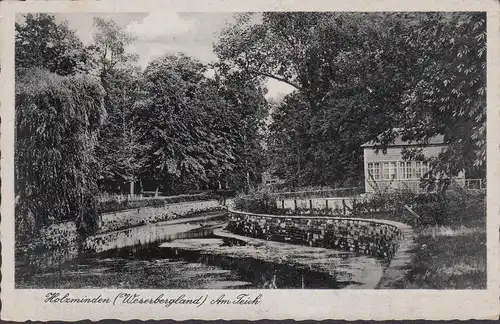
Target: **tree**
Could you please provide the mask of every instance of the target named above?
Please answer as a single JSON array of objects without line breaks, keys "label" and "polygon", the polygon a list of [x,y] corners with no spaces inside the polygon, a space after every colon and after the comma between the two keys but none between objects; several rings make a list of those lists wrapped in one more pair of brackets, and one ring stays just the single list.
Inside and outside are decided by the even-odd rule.
[{"label": "tree", "polygon": [[[486,155],[486,18],[484,13],[465,13],[436,13],[426,15],[406,37],[406,42],[420,55],[417,64],[422,73],[414,76],[413,87],[406,91],[402,102],[405,107],[405,118],[401,122],[404,127],[404,136],[409,140],[425,142],[435,135],[443,135],[447,148],[435,159],[430,160],[434,177],[438,174],[455,177],[460,171],[473,172],[482,169],[484,174]],[[417,152],[408,151],[406,155],[419,157]],[[443,185],[448,185],[446,180]]]},{"label": "tree", "polygon": [[[293,86],[295,90],[275,111],[271,128],[270,152],[277,152],[270,160],[281,163],[274,169],[286,169],[287,178],[292,184],[335,185],[362,174],[362,152],[359,146],[365,142],[376,139],[383,132],[379,149],[384,150],[396,134],[390,130],[403,126],[407,138],[423,141],[443,131],[451,148],[438,159],[444,163],[433,163],[437,167],[454,169],[453,174],[471,165],[459,162],[464,153],[471,162],[470,152],[481,152],[472,147],[482,145],[484,137],[481,109],[472,108],[469,115],[447,107],[444,114],[437,113],[441,108],[422,102],[430,98],[439,103],[450,100],[445,94],[450,91],[457,91],[452,97],[459,97],[470,88],[478,87],[466,101],[476,106],[485,87],[478,86],[484,78],[480,56],[484,54],[484,23],[474,18],[467,18],[471,13],[451,14],[429,13],[264,13],[259,21],[246,14],[239,16],[237,22],[223,31],[215,46],[219,58],[232,69],[259,79],[273,78]],[[470,65],[471,48],[477,48],[478,60]],[[460,57],[452,64],[457,71],[450,71],[449,63]],[[475,129],[473,135],[459,129]],[[435,89],[443,89],[440,95]]]},{"label": "tree", "polygon": [[135,114],[134,109],[136,102],[140,99],[142,84],[142,72],[137,68],[130,67],[109,71],[106,76],[106,93],[104,101],[107,113],[107,117],[103,123],[102,129],[99,135],[99,143],[97,149],[98,158],[100,162],[100,176],[101,182],[107,183],[111,182],[114,184],[137,180],[138,174],[143,162],[138,157],[143,147],[139,143],[139,135],[134,119]]},{"label": "tree", "polygon": [[307,105],[298,94],[296,93],[285,97],[283,101],[276,107],[272,115],[272,121],[268,138],[268,142],[270,159],[270,168],[272,173],[281,178],[288,180],[289,184],[293,186],[300,186],[304,183],[303,178],[303,169],[306,162],[306,158],[305,153],[307,149],[307,144],[305,138],[307,115],[306,117],[307,110],[303,107]]},{"label": "tree", "polygon": [[135,181],[142,163],[137,158],[142,148],[138,143],[138,136],[133,118],[134,114],[133,110],[136,102],[139,98],[142,79],[142,74],[139,68],[133,65],[137,58],[137,54],[130,54],[126,52],[126,47],[136,39],[128,34],[113,21],[101,18],[94,18],[95,29],[93,49],[97,57],[97,66],[103,87],[106,93],[104,101],[107,115],[100,134],[99,145],[97,151],[101,169],[101,183],[114,186],[124,182]]},{"label": "tree", "polygon": [[104,114],[103,105],[103,90],[98,80],[87,75],[62,76],[39,69],[34,69],[26,72],[16,83],[16,136],[15,151],[16,193],[18,201],[16,208],[16,235],[33,235],[39,227],[68,220],[75,221],[78,231],[83,238],[96,231],[98,222],[97,199],[97,165],[94,152],[97,140],[97,136]]},{"label": "tree", "polygon": [[[273,117],[270,146],[273,161],[282,163],[274,166],[293,185],[315,184],[320,185],[334,185],[349,178],[358,179],[362,169],[362,162],[360,145],[392,125],[397,105],[390,104],[401,98],[393,95],[394,88],[381,86],[388,83],[395,86],[396,82],[380,82],[381,76],[386,80],[393,69],[387,72],[384,65],[397,55],[385,53],[376,47],[383,39],[386,43],[390,33],[374,31],[375,25],[379,31],[388,26],[381,15],[322,13],[264,13],[260,23],[254,24],[248,15],[241,15],[236,24],[223,31],[215,49],[220,59],[231,68],[259,79],[273,78],[291,85],[296,89],[282,105],[278,106]],[[400,87],[405,83],[397,82]]]},{"label": "tree", "polygon": [[100,73],[102,78],[105,79],[106,74],[115,69],[121,67],[126,64],[137,60],[137,54],[126,53],[126,47],[134,42],[136,38],[126,32],[116,24],[114,20],[96,17],[94,20],[94,25],[97,30],[94,35],[94,44],[100,66]]},{"label": "tree", "polygon": [[69,29],[66,22],[57,23],[54,17],[46,14],[28,14],[23,23],[16,24],[16,148],[15,152],[16,192],[16,236],[21,237],[34,235],[39,227],[67,220],[75,221],[79,233],[83,238],[96,230],[98,217],[96,195],[96,181],[98,166],[94,152],[100,125],[105,114],[102,108],[103,90],[98,79],[90,75],[95,67],[95,63],[92,49],[84,46],[73,31]]},{"label": "tree", "polygon": [[231,141],[229,135],[232,124],[225,122],[231,120],[228,105],[217,96],[217,87],[203,75],[206,69],[203,64],[184,55],[175,56],[167,55],[150,63],[144,72],[145,85],[144,92],[147,96],[137,103],[137,124],[142,135],[141,142],[146,148],[143,156],[145,160],[143,175],[150,179],[160,180],[170,189],[174,188],[179,181],[191,184],[194,188],[208,183],[207,171],[212,170],[218,173],[229,168],[234,160]]},{"label": "tree", "polygon": [[15,58],[16,72],[19,74],[28,69],[36,67],[46,69],[51,72],[61,75],[68,75],[77,73],[91,71],[94,65],[92,50],[84,46],[73,31],[69,29],[66,22],[60,23],[56,22],[54,16],[46,14],[27,14],[23,23],[16,23],[15,27],[16,31],[15,44],[16,53]]},{"label": "tree", "polygon": [[234,147],[234,167],[229,174],[225,175],[226,182],[231,183],[231,187],[236,190],[248,190],[257,183],[261,182],[261,175],[267,166],[265,142],[265,120],[268,114],[268,104],[264,96],[265,89],[260,82],[241,73],[230,73],[223,64],[215,64],[216,76],[215,81],[219,88],[218,96],[224,100],[229,105],[230,113],[225,116],[226,122],[231,125],[228,136],[232,139],[232,144]]}]

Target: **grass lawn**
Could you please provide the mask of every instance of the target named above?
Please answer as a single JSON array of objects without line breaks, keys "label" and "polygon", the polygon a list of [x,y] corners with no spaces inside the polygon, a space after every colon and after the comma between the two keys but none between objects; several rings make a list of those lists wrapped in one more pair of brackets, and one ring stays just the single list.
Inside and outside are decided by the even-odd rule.
[{"label": "grass lawn", "polygon": [[389,284],[389,288],[398,289],[486,289],[487,256],[486,237],[486,226],[469,227],[429,226],[428,227],[414,227],[414,249],[410,251],[413,255],[412,262],[406,267],[408,271],[405,276]]},{"label": "grass lawn", "polygon": [[486,289],[487,260],[485,211],[473,200],[469,206],[478,207],[451,211],[446,225],[441,226],[429,225],[417,225],[411,220],[398,213],[384,212],[366,214],[361,217],[370,218],[385,219],[408,223],[413,226],[415,247],[411,252],[414,254],[412,262],[408,267],[408,271],[404,277],[391,284],[392,288],[399,289]]},{"label": "grass lawn", "polygon": [[404,280],[398,284],[397,288],[416,289],[420,288],[429,289],[486,289],[486,227],[467,227],[463,226],[458,228],[446,227],[424,227],[415,229],[415,242],[414,259]]}]

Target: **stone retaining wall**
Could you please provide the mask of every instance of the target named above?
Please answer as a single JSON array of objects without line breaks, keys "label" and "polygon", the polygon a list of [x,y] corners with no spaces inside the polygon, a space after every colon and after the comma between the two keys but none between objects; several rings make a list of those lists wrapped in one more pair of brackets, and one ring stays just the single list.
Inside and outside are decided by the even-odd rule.
[{"label": "stone retaining wall", "polygon": [[220,207],[220,204],[215,200],[209,200],[207,201],[198,201],[169,204],[162,207],[148,207],[103,214],[101,222],[101,226],[99,233],[114,231],[141,225],[174,219],[184,217],[190,214],[207,211],[214,210]]},{"label": "stone retaining wall", "polygon": [[403,236],[403,231],[408,227],[404,224],[390,221],[340,217],[288,216],[264,215],[230,210],[228,230],[236,234],[254,237],[263,239],[330,248],[362,253],[387,260],[391,260],[397,252],[399,244]]},{"label": "stone retaining wall", "polygon": [[[111,232],[143,225],[151,223],[155,223],[183,217],[200,212],[215,210],[220,208],[220,204],[215,200],[202,201],[178,203],[166,205],[162,207],[149,207],[102,214],[98,234]],[[40,234],[36,240],[21,246],[16,246],[16,249],[23,253],[37,252],[41,252],[53,250],[62,250],[69,249],[74,250],[78,240],[76,229],[74,222],[64,222],[66,223],[55,224],[41,229]]]}]

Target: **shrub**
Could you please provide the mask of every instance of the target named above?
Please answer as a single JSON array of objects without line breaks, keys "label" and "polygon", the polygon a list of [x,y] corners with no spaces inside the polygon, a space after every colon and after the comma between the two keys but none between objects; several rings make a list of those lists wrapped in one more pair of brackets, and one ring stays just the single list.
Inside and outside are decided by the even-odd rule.
[{"label": "shrub", "polygon": [[[484,223],[486,214],[485,205],[485,194],[480,192],[475,192],[459,189],[446,191],[427,193],[413,193],[406,191],[389,192],[376,194],[355,203],[353,212],[356,216],[363,217],[370,217],[370,215],[383,213],[384,216],[394,220],[409,223],[412,225],[424,226],[461,225],[475,225]],[[418,220],[413,217],[409,217],[404,208],[405,205],[411,208],[415,213],[419,215]]]},{"label": "shrub", "polygon": [[360,199],[356,200],[353,206],[353,214],[361,214],[381,212],[391,212],[398,211],[402,209],[404,205],[411,203],[416,194],[409,191],[394,191],[390,192],[381,192],[370,195]]},{"label": "shrub", "polygon": [[255,213],[270,214],[274,214],[278,212],[276,205],[276,199],[271,193],[264,191],[258,192],[250,196],[240,196],[234,199],[234,205],[235,209],[248,212]]},{"label": "shrub", "polygon": [[458,189],[459,190],[449,190],[444,192],[421,194],[415,197],[413,204],[413,210],[421,216],[418,223],[420,226],[433,225],[448,225],[452,226],[463,225],[477,225],[485,222],[486,211],[485,208],[485,194]]}]

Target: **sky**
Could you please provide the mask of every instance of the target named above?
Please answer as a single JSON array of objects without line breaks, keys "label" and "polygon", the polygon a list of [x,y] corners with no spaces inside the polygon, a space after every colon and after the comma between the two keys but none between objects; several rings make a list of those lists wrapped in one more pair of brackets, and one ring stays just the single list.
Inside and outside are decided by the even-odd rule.
[{"label": "sky", "polygon": [[[97,14],[85,13],[55,14],[57,21],[67,21],[70,28],[74,30],[85,44],[91,44],[94,30],[93,18],[97,16],[112,19],[129,33],[137,37],[137,41],[129,47],[126,51],[137,53],[139,57],[139,64],[144,67],[148,62],[165,54],[177,54],[181,52],[189,56],[196,58],[205,63],[216,60],[212,45],[216,38],[217,34],[225,25],[234,22],[233,13],[186,13],[158,11],[149,13],[129,13]],[[267,98],[278,98],[292,91],[292,87],[276,80],[268,80],[267,86],[268,90]]]}]

